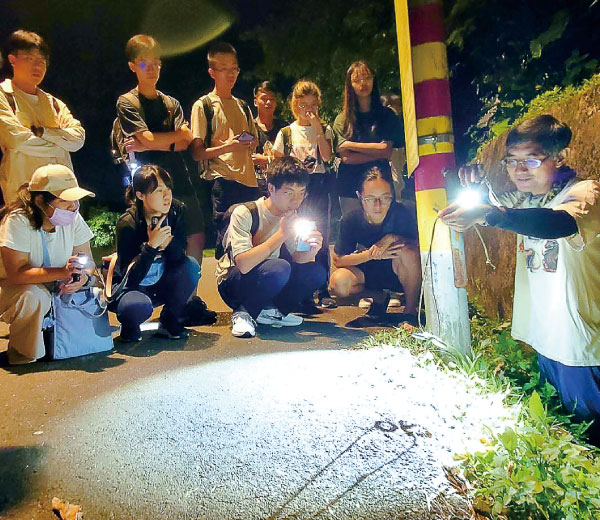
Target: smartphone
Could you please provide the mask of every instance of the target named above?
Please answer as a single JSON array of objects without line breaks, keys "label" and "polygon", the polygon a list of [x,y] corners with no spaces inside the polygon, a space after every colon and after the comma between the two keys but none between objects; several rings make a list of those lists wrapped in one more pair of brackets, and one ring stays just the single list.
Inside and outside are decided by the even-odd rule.
[{"label": "smartphone", "polygon": [[[158,223],[162,217],[163,216],[152,216],[151,219],[151,230],[154,230],[158,224]],[[164,227],[168,225],[168,220],[166,217],[161,226],[162,227]]]},{"label": "smartphone", "polygon": [[[80,265],[82,268],[86,265],[88,261],[88,256],[84,253],[80,252],[78,253],[77,254],[77,260]],[[79,282],[82,276],[78,273],[73,273],[72,276],[72,280],[75,282]]]},{"label": "smartphone", "polygon": [[255,139],[254,135],[246,131],[244,131],[236,137],[237,140],[243,143],[252,143]]}]

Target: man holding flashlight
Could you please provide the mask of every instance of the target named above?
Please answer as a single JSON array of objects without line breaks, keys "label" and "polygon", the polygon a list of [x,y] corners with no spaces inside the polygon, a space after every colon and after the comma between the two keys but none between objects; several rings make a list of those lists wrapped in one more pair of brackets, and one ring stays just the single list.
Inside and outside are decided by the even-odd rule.
[{"label": "man holding flashlight", "polygon": [[[466,209],[455,202],[439,213],[439,218],[455,230],[463,231],[477,224],[488,225],[517,232],[517,254],[512,331],[512,336],[531,345],[537,351],[541,375],[555,387],[566,409],[581,419],[597,419],[600,415],[600,242],[600,182],[578,179],[575,172],[566,166],[572,130],[549,115],[541,115],[520,124],[508,133],[506,144],[506,156],[502,162],[516,189],[496,196],[490,189],[490,204],[479,203]],[[467,167],[458,171],[462,182],[466,185],[481,182],[479,168]],[[597,420],[590,431],[591,441],[597,444],[600,440],[600,428]]]},{"label": "man holding flashlight", "polygon": [[[268,198],[263,197],[251,203],[240,204],[233,210],[223,243],[225,253],[219,261],[216,273],[219,293],[225,302],[233,309],[232,324],[232,334],[237,337],[255,337],[256,323],[277,327],[301,325],[303,319],[291,313],[326,280],[325,269],[314,260],[323,243],[322,235],[312,223],[298,219],[297,211],[305,197],[308,180],[308,169],[298,160],[290,156],[272,161],[267,170]],[[258,225],[253,233],[253,219],[258,217]]]}]

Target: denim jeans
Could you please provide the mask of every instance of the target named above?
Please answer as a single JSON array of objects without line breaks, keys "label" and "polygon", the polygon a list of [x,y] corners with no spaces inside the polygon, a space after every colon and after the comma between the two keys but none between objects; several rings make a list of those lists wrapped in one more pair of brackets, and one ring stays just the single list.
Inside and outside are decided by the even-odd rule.
[{"label": "denim jeans", "polygon": [[199,263],[193,258],[188,256],[185,261],[175,266],[167,266],[161,278],[156,284],[149,286],[139,286],[132,290],[127,290],[117,301],[112,303],[108,309],[116,313],[117,318],[122,325],[122,332],[123,336],[139,334],[139,326],[150,317],[155,306],[164,305],[160,318],[161,323],[172,333],[177,333],[183,331],[183,320],[186,303],[195,290],[201,275]]},{"label": "denim jeans", "polygon": [[322,265],[312,262],[301,264],[279,258],[268,259],[259,264],[246,274],[242,274],[237,267],[231,268],[227,278],[220,283],[218,287],[221,296],[225,303],[235,311],[244,308],[255,320],[260,313],[262,309],[275,306],[285,315],[297,309],[300,302],[309,297],[320,287],[325,283],[326,275],[325,270]]}]

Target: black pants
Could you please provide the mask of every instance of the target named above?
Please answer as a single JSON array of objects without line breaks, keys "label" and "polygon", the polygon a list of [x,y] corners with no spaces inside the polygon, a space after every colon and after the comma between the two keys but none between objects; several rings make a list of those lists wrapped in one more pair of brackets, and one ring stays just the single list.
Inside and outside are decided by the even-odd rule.
[{"label": "black pants", "polygon": [[235,181],[227,180],[223,178],[218,178],[213,181],[211,199],[212,197],[213,218],[216,230],[215,258],[219,259],[223,255],[224,251],[222,242],[226,231],[226,224],[223,220],[223,216],[231,206],[235,204],[257,200],[261,196],[258,187],[250,187]]},{"label": "black pants", "polygon": [[329,249],[330,231],[331,200],[330,195],[332,183],[328,174],[322,174],[314,173],[310,175],[309,182],[307,189],[307,196],[300,207],[298,213],[304,218],[315,221],[318,231],[323,235],[323,246],[316,256],[315,261],[324,268],[326,275],[326,279],[323,285],[317,288],[320,291],[326,290],[330,272],[330,253]]}]

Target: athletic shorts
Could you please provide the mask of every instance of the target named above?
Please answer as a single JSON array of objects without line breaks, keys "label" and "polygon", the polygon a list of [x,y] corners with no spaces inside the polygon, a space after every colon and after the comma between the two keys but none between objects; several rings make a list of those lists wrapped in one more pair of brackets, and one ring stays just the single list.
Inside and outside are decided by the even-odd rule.
[{"label": "athletic shorts", "polygon": [[384,260],[372,260],[355,266],[363,272],[365,279],[365,288],[375,290],[388,289],[392,291],[399,292],[403,291],[402,286],[397,276],[393,271],[391,259],[386,259]]}]

